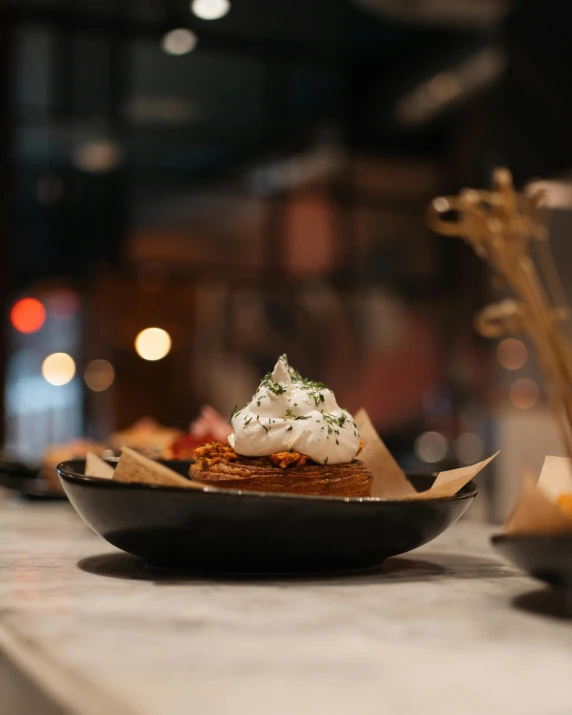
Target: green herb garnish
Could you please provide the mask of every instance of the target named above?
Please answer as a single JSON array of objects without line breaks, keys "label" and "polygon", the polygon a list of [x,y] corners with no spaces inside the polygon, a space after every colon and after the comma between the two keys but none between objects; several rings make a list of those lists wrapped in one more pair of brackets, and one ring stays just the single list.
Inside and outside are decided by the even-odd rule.
[{"label": "green herb garnish", "polygon": [[233,409],[230,415],[229,422],[230,425],[232,425],[232,421],[233,419],[239,412],[238,408],[238,404],[236,404]]}]

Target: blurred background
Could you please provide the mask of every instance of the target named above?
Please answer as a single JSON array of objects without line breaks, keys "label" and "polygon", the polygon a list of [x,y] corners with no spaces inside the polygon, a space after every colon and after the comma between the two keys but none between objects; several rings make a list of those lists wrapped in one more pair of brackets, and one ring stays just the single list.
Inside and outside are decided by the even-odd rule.
[{"label": "blurred background", "polygon": [[330,384],[340,403],[353,411],[363,405],[403,467],[426,471],[475,462],[501,448],[472,517],[498,521],[512,499],[524,464],[538,471],[546,453],[561,454],[532,352],[520,337],[486,343],[473,332],[473,313],[495,297],[488,269],[462,241],[433,235],[425,226],[425,208],[434,195],[489,185],[494,166],[509,166],[520,189],[540,176],[552,180],[555,196],[549,218],[555,252],[565,285],[572,274],[568,178],[572,164],[571,5],[557,0],[291,0],[7,0],[0,16],[0,267],[4,325],[0,355],[2,429],[5,454],[32,464],[41,460],[47,446],[86,436],[104,442],[109,434],[149,415],[164,425],[186,428],[206,403],[225,415],[249,399],[259,380],[283,351],[302,373]]}]

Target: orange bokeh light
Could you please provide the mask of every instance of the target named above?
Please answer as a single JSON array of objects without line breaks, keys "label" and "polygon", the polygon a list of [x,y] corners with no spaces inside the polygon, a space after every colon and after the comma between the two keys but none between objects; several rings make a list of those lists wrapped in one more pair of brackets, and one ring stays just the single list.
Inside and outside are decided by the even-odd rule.
[{"label": "orange bokeh light", "polygon": [[13,326],[17,331],[28,334],[38,331],[44,324],[46,317],[46,312],[44,307],[40,301],[34,298],[24,298],[17,301],[12,307],[10,314],[10,319]]}]

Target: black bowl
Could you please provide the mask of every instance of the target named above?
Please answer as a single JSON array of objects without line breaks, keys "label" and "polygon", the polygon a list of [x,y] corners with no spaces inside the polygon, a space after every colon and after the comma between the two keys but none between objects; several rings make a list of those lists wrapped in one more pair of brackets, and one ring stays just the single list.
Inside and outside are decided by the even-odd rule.
[{"label": "black bowl", "polygon": [[[67,496],[78,513],[95,532],[120,549],[143,558],[149,565],[172,568],[215,568],[229,571],[264,570],[346,569],[378,565],[388,557],[412,550],[433,539],[451,525],[463,514],[477,494],[477,486],[471,481],[455,497],[418,501],[398,501],[369,498],[344,498],[286,495],[230,490],[203,491],[111,481],[84,476],[85,460],[72,460],[60,464],[57,469]],[[416,488],[429,488],[434,478],[430,476],[412,476]],[[188,473],[190,462],[164,462],[184,476]]]},{"label": "black bowl", "polygon": [[553,586],[568,588],[572,588],[572,534],[552,535],[516,535],[500,534],[492,537],[492,543],[509,561],[532,576]]},{"label": "black bowl", "polygon": [[41,467],[33,467],[14,461],[0,461],[0,486],[7,489],[17,492],[25,498],[31,500],[67,500],[64,495],[50,492],[47,483],[44,478]]}]

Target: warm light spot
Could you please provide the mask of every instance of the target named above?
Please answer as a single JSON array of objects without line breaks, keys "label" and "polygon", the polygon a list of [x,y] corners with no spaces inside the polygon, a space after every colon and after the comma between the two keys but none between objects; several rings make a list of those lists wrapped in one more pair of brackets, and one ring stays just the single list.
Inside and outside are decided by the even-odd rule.
[{"label": "warm light spot", "polygon": [[59,386],[69,383],[74,377],[76,368],[75,363],[72,357],[65,353],[53,353],[46,357],[42,365],[42,374],[46,381],[52,385]]},{"label": "warm light spot", "polygon": [[90,139],[79,144],[73,149],[71,159],[73,164],[80,170],[89,173],[104,173],[116,168],[121,162],[123,158],[123,152],[120,146],[116,142],[105,139]]},{"label": "warm light spot", "polygon": [[433,200],[432,204],[436,211],[442,213],[446,212],[450,210],[450,204],[448,200],[444,197],[438,197]]},{"label": "warm light spot", "polygon": [[414,452],[418,459],[427,463],[434,463],[442,461],[446,457],[448,450],[448,442],[444,435],[435,431],[428,431],[418,436],[414,445]]},{"label": "warm light spot", "polygon": [[522,378],[515,381],[511,386],[509,392],[509,399],[511,404],[518,409],[525,410],[529,409],[536,405],[540,396],[538,387],[534,381],[527,378]]},{"label": "warm light spot", "polygon": [[107,360],[101,359],[97,359],[90,362],[87,366],[84,373],[84,379],[87,386],[92,390],[96,392],[101,392],[106,390],[110,387],[114,380],[115,375],[113,366]]},{"label": "warm light spot", "polygon": [[45,300],[48,311],[55,319],[66,319],[71,317],[77,313],[79,308],[79,299],[76,292],[67,288],[62,288],[51,291],[46,297]]},{"label": "warm light spot", "polygon": [[226,15],[230,11],[231,7],[230,0],[192,0],[190,7],[191,11],[198,17],[205,20],[213,20],[218,19]]},{"label": "warm light spot", "polygon": [[478,434],[466,432],[462,434],[456,439],[455,450],[460,461],[465,464],[473,464],[481,460],[484,455],[484,443],[482,439]]},{"label": "warm light spot", "polygon": [[169,352],[171,348],[171,340],[170,336],[165,330],[155,327],[151,327],[140,332],[135,339],[135,349],[139,356],[146,360],[153,361],[159,360],[165,357]]},{"label": "warm light spot", "polygon": [[196,46],[198,41],[197,37],[193,32],[186,28],[177,28],[166,33],[161,40],[161,49],[167,54],[180,56],[191,52]]},{"label": "warm light spot", "polygon": [[28,334],[38,331],[44,324],[46,317],[46,312],[43,305],[39,300],[32,298],[23,298],[15,303],[12,308],[10,314],[10,319],[13,326],[17,331]]},{"label": "warm light spot", "polygon": [[506,338],[499,343],[497,349],[497,358],[502,367],[508,370],[517,370],[524,366],[528,357],[528,352],[526,347],[522,341],[514,338]]}]

